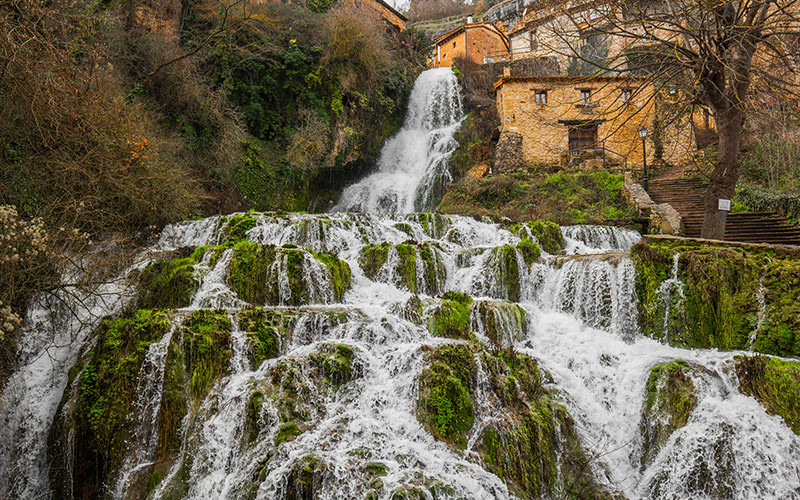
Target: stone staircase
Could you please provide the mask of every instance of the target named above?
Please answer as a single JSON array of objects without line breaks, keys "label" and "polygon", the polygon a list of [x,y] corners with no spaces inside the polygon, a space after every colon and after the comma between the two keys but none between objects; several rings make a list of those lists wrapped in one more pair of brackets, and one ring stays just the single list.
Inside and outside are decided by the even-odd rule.
[{"label": "stone staircase", "polygon": [[[703,220],[703,210],[706,187],[698,178],[662,178],[649,181],[649,193],[654,203],[668,203],[680,213],[684,227],[684,236],[692,238],[700,238]],[[729,213],[726,226],[725,240],[752,243],[762,243],[800,245],[800,227],[789,224],[787,219],[772,212],[746,212],[744,213]]]}]

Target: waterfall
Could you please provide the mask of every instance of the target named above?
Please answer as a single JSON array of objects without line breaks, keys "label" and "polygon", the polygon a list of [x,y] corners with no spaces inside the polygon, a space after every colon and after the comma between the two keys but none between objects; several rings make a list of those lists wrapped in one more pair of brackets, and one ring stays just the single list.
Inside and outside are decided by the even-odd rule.
[{"label": "waterfall", "polygon": [[380,154],[377,172],[345,189],[339,201],[334,207],[334,211],[361,212],[374,214],[389,215],[429,210],[434,207],[447,184],[452,180],[447,161],[457,145],[453,137],[463,118],[460,91],[456,77],[450,68],[438,68],[424,71],[416,81],[410,96],[405,123],[399,132],[385,143]]},{"label": "waterfall", "polygon": [[[381,499],[502,500],[595,496],[574,491],[576,462],[583,483],[630,500],[800,498],[800,437],[754,399],[738,391],[735,352],[677,348],[641,335],[637,322],[636,271],[628,251],[639,235],[622,229],[581,226],[562,228],[566,244],[562,254],[525,258],[519,237],[498,224],[466,217],[410,212],[429,207],[438,185],[448,178],[446,162],[461,115],[457,83],[449,68],[424,72],[415,85],[405,126],[384,148],[378,172],[348,189],[333,214],[247,214],[253,225],[233,244],[225,230],[234,218],[222,216],[167,226],[156,243],[143,251],[134,265],[95,294],[40,298],[29,310],[17,357],[20,365],[0,395],[0,498],[31,500],[95,493],[101,498],[295,500]],[[174,285],[187,293],[178,307],[146,314],[161,318],[157,329],[136,315],[137,272],[153,261],[174,258],[189,267]],[[683,425],[653,440],[665,423],[652,405],[666,382],[650,380],[666,365],[681,370],[681,383],[690,385],[693,405]],[[665,335],[682,326],[683,292],[677,255],[661,289]],[[110,432],[91,418],[112,403],[131,412],[118,415]],[[448,428],[425,416],[438,404]],[[90,456],[104,466],[76,462],[75,456]],[[502,456],[506,448],[538,456]],[[118,383],[109,388],[96,382],[104,376]],[[436,395],[429,385],[438,380],[444,388]],[[119,360],[123,377],[111,378]],[[86,442],[101,434],[106,442]],[[184,247],[196,247],[190,259]]]}]

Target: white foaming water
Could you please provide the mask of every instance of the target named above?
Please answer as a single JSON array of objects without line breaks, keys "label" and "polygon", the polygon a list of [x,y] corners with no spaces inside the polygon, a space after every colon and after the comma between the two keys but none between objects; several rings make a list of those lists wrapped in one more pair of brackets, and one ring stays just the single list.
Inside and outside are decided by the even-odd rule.
[{"label": "white foaming water", "polygon": [[452,180],[447,163],[449,157],[458,145],[452,137],[463,119],[460,93],[456,76],[449,67],[426,70],[417,79],[410,95],[407,115],[403,126],[399,132],[385,143],[381,152],[377,172],[345,189],[339,201],[334,207],[333,211],[361,212],[373,214],[390,215],[430,210],[448,183]]}]

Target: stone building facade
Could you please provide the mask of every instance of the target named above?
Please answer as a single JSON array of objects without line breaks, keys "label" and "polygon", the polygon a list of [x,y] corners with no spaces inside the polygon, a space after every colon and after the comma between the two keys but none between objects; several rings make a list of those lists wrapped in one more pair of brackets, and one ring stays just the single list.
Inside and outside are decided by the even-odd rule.
[{"label": "stone building facade", "polygon": [[653,160],[657,150],[665,162],[676,164],[686,161],[697,151],[689,116],[672,120],[668,125],[659,125],[656,115],[656,101],[663,98],[642,80],[630,77],[584,77],[548,76],[526,77],[505,75],[495,84],[497,109],[502,122],[502,132],[519,133],[522,138],[522,157],[528,163],[564,163],[565,159],[592,153],[602,155],[604,149],[606,158],[611,161],[621,162],[623,158],[629,167],[643,164],[642,141],[639,135],[640,128],[645,127],[649,130],[646,148],[649,162]]},{"label": "stone building facade", "polygon": [[508,56],[509,44],[508,38],[498,29],[490,23],[478,23],[468,22],[441,35],[433,40],[433,49],[428,61],[429,67],[448,67],[453,65],[455,59],[461,58],[481,64],[507,60]]}]

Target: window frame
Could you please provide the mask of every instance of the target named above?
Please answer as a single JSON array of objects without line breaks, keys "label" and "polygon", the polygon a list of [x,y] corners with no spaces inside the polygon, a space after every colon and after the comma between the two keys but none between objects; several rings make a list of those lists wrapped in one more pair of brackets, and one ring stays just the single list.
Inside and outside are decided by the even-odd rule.
[{"label": "window frame", "polygon": [[581,105],[587,106],[592,104],[591,95],[592,97],[592,89],[578,89],[580,93]]},{"label": "window frame", "polygon": [[536,105],[540,107],[544,107],[548,105],[548,89],[534,89],[534,101]]}]

